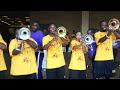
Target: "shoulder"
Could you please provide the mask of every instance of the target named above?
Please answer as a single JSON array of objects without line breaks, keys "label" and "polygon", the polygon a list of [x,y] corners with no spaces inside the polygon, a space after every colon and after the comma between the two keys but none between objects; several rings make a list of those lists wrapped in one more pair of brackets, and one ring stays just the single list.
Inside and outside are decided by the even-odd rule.
[{"label": "shoulder", "polygon": [[96,35],[102,33],[99,31],[94,34]]},{"label": "shoulder", "polygon": [[31,36],[29,39],[30,40],[35,41]]},{"label": "shoulder", "polygon": [[48,35],[46,36],[44,36],[43,39],[49,39],[51,37]]},{"label": "shoulder", "polygon": [[94,36],[97,37],[102,33],[99,31],[95,33]]},{"label": "shoulder", "polygon": [[43,31],[41,30],[36,31],[39,33],[42,33],[43,35]]},{"label": "shoulder", "polygon": [[18,40],[14,39],[13,39],[9,42],[12,43],[14,43]]}]

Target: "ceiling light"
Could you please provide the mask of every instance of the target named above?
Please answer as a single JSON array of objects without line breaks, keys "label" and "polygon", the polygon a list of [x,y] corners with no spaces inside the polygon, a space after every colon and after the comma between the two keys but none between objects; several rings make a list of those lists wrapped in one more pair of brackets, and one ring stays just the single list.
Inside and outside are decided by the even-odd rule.
[{"label": "ceiling light", "polygon": [[23,21],[19,21],[17,22],[21,22]]},{"label": "ceiling light", "polygon": [[9,16],[1,16],[7,18]]},{"label": "ceiling light", "polygon": [[26,21],[30,21],[30,19],[26,19]]},{"label": "ceiling light", "polygon": [[24,17],[27,18],[31,18],[29,17]]},{"label": "ceiling light", "polygon": [[13,23],[15,22],[13,21],[9,21]]},{"label": "ceiling light", "polygon": [[7,18],[5,19],[9,19],[11,18]]},{"label": "ceiling light", "polygon": [[5,21],[0,21],[3,22]]}]

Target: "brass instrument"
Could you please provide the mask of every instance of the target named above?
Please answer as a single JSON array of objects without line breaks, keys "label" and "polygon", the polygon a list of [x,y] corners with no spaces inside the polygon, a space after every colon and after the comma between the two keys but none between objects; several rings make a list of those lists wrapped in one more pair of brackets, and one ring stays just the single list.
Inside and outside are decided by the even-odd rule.
[{"label": "brass instrument", "polygon": [[24,27],[22,28],[20,28],[18,32],[18,35],[19,39],[26,40],[30,37],[31,33],[29,29]]},{"label": "brass instrument", "polygon": [[65,36],[67,33],[66,28],[62,26],[61,26],[57,28],[57,32],[59,37],[65,37]]},{"label": "brass instrument", "polygon": [[114,18],[112,19],[108,22],[108,26],[110,30],[115,30],[119,29],[120,23],[118,19]]},{"label": "brass instrument", "polygon": [[84,38],[84,40],[87,46],[88,45],[89,45],[94,41],[92,36],[90,35],[86,35]]},{"label": "brass instrument", "polygon": [[21,44],[22,42],[22,46],[21,49],[16,48],[16,50],[21,51],[22,51],[22,50],[24,46],[24,42],[23,44],[24,40],[26,40],[30,37],[31,33],[29,29],[25,27],[22,28],[21,27],[18,31],[18,37],[17,44],[20,38],[21,40],[22,38]]}]

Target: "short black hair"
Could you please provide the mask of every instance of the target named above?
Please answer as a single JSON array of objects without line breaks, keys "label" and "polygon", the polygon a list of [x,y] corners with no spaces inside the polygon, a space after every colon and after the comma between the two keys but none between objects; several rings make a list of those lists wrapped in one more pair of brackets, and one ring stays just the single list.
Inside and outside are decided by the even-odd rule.
[{"label": "short black hair", "polygon": [[82,32],[80,31],[76,31],[75,33],[75,37],[77,33],[80,32],[82,36]]},{"label": "short black hair", "polygon": [[90,31],[93,33],[96,33],[96,29],[92,28],[89,28],[87,31],[87,32]]},{"label": "short black hair", "polygon": [[48,30],[49,32],[49,28],[52,24],[56,26],[57,28],[57,25],[56,24],[52,22],[53,23],[49,23],[48,26]]},{"label": "short black hair", "polygon": [[36,21],[33,21],[33,23],[37,23],[38,25],[39,26],[40,26],[40,22],[38,20],[34,20]]},{"label": "short black hair", "polygon": [[100,27],[103,22],[108,22],[106,20],[102,20],[99,22],[99,25]]},{"label": "short black hair", "polygon": [[57,28],[56,23],[51,22],[50,24],[49,22],[47,29],[49,35],[50,33],[49,29],[52,24],[56,26]]},{"label": "short black hair", "polygon": [[48,24],[48,29],[52,24],[56,26],[57,26],[56,23],[52,22]]}]

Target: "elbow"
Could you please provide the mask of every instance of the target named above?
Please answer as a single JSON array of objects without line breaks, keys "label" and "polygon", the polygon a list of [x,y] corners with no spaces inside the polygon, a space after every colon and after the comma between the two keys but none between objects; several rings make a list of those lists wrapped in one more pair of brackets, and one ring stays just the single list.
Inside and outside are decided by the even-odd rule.
[{"label": "elbow", "polygon": [[0,49],[4,50],[7,50],[7,46],[4,46]]},{"label": "elbow", "polygon": [[48,49],[44,46],[42,47],[44,51],[45,50]]},{"label": "elbow", "polygon": [[39,47],[36,45],[34,45],[33,48],[36,49]]}]

